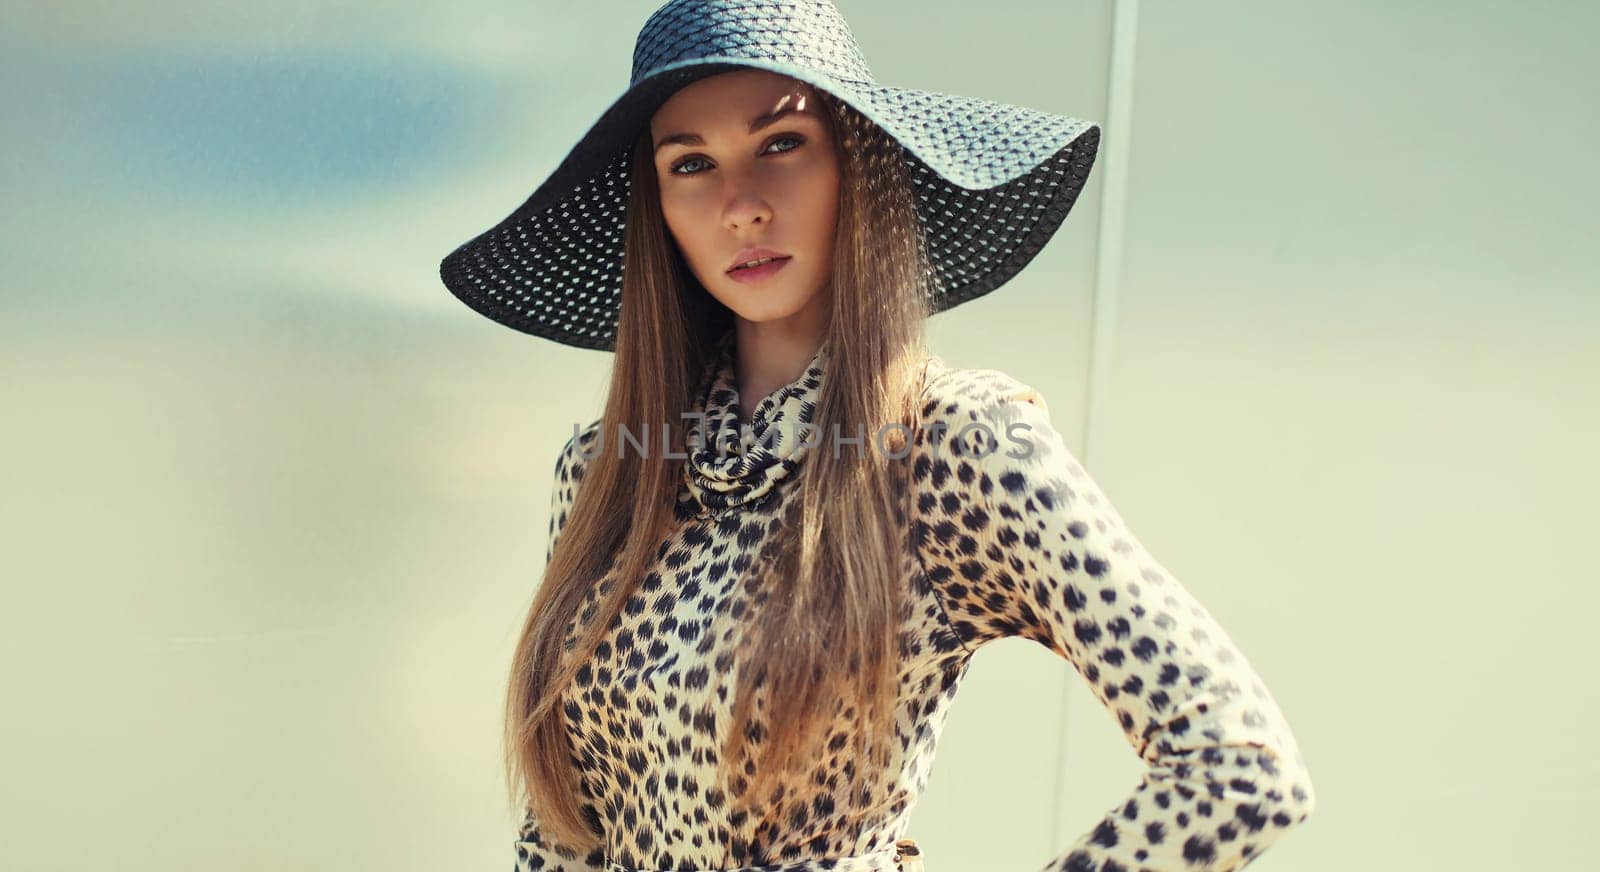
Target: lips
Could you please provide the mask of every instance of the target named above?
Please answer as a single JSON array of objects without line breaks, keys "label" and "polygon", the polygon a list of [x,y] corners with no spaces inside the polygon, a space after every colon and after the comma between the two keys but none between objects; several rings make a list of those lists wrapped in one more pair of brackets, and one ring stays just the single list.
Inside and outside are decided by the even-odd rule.
[{"label": "lips", "polygon": [[775,260],[786,260],[791,256],[768,248],[760,247],[752,247],[741,250],[737,253],[724,270],[728,273],[733,273],[737,271],[747,263],[769,259]]},{"label": "lips", "polygon": [[787,257],[779,258],[762,258],[734,268],[731,272],[746,270],[761,266],[774,261],[783,260],[787,260]]}]

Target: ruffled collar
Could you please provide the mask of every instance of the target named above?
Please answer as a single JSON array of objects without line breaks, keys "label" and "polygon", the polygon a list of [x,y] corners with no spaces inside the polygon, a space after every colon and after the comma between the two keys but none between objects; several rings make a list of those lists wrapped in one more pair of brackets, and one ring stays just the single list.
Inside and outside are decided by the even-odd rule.
[{"label": "ruffled collar", "polygon": [[747,424],[740,421],[738,382],[734,369],[734,344],[731,330],[719,340],[704,375],[686,432],[685,499],[680,501],[679,512],[691,515],[740,507],[757,507],[776,494],[778,484],[791,476],[820,435],[801,425],[812,425],[827,355],[826,339],[800,377],[769,394],[756,405]]}]

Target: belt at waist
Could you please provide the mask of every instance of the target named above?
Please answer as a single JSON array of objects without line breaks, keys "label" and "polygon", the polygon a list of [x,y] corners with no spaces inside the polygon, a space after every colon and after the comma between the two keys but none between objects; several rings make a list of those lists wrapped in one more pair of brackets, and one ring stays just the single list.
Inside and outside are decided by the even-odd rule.
[{"label": "belt at waist", "polygon": [[[693,872],[825,872],[923,872],[921,852],[914,839],[905,838],[876,851],[844,857],[820,859],[815,858],[790,860],[777,863],[729,868],[693,870]],[[646,870],[629,867],[614,861],[608,854],[603,868],[608,872],[671,872],[671,870]]]}]

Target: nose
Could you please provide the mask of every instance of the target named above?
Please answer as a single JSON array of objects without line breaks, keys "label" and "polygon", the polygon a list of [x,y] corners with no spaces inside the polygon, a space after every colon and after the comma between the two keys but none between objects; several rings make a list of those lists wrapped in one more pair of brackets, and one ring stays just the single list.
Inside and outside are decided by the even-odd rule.
[{"label": "nose", "polygon": [[769,202],[748,186],[744,186],[735,193],[725,209],[724,222],[728,230],[735,231],[752,224],[770,224],[772,217],[772,209]]}]

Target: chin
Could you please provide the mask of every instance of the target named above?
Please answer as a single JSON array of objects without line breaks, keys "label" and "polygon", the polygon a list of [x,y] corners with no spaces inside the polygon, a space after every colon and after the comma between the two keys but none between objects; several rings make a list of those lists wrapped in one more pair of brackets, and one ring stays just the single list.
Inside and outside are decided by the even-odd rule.
[{"label": "chin", "polygon": [[779,320],[793,316],[811,303],[816,294],[784,289],[770,288],[759,285],[750,286],[736,285],[732,288],[723,288],[715,295],[721,303],[739,317],[749,322],[762,322]]},{"label": "chin", "polygon": [[793,316],[804,308],[806,300],[800,299],[788,303],[779,301],[759,300],[738,301],[738,304],[727,306],[736,315],[746,321],[758,323],[782,320]]}]

